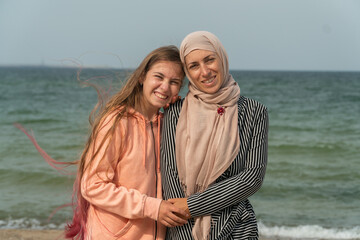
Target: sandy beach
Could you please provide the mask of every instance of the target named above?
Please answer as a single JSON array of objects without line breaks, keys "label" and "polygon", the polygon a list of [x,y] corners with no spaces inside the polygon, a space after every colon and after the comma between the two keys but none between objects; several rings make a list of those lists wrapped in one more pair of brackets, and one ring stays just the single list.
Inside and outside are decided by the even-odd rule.
[{"label": "sandy beach", "polygon": [[[63,231],[59,230],[39,230],[17,229],[0,229],[0,240],[66,240],[63,236]],[[260,237],[260,240],[271,240],[268,238]]]}]

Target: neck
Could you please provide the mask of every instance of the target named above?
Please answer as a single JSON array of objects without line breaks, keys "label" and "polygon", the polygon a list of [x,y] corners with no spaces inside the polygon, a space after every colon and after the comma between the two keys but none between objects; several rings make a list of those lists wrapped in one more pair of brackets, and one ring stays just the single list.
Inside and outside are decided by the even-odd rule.
[{"label": "neck", "polygon": [[150,120],[152,120],[158,113],[159,109],[157,108],[153,108],[146,106],[141,100],[140,104],[137,105],[139,106],[135,106],[135,110],[143,115],[145,119]]}]

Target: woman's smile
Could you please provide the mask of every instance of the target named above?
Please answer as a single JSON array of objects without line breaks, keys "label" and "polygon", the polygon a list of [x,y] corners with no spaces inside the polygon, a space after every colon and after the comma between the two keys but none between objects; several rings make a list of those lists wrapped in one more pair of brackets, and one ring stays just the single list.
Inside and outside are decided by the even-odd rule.
[{"label": "woman's smile", "polygon": [[201,82],[207,85],[211,85],[214,81],[216,78],[216,76],[212,76],[212,77],[206,80],[204,80]]},{"label": "woman's smile", "polygon": [[156,91],[155,90],[154,95],[163,100],[165,100],[169,97],[168,96]]}]

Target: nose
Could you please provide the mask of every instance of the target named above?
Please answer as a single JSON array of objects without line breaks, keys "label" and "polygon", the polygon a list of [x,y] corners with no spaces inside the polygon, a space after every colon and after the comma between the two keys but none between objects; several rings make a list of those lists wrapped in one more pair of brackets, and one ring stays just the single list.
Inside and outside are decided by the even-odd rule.
[{"label": "nose", "polygon": [[169,87],[169,83],[167,81],[163,81],[161,85],[161,89],[164,91],[168,91]]},{"label": "nose", "polygon": [[208,77],[209,76],[211,72],[207,65],[205,64],[204,64],[200,66],[201,70],[201,74],[205,77]]}]

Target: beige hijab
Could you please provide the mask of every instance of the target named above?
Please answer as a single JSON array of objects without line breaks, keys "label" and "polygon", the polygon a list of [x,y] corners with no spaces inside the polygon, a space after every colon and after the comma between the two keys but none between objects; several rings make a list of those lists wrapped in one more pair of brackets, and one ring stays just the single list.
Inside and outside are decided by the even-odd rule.
[{"label": "beige hijab", "polygon": [[[229,73],[228,58],[226,51],[216,36],[211,33],[202,31],[192,33],[185,37],[180,46],[180,56],[185,67],[185,57],[192,51],[200,49],[215,52],[222,63],[223,82],[220,88],[216,93],[208,94],[197,89],[189,75],[186,66],[185,71],[189,80],[189,91],[184,101],[176,129],[176,158],[179,177],[186,196],[206,190],[231,164],[238,153],[240,147],[240,143],[238,131],[238,109],[237,102],[240,96],[240,88]],[[195,224],[192,232],[195,240],[200,240],[207,239],[210,231],[211,216],[203,216],[195,219]],[[219,107],[223,107],[225,111],[221,116],[218,112]]]}]

